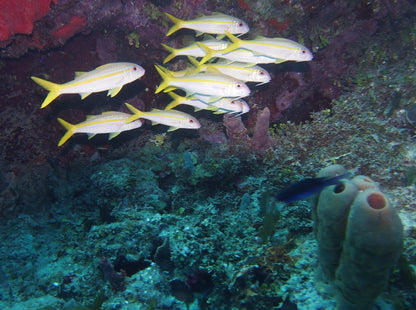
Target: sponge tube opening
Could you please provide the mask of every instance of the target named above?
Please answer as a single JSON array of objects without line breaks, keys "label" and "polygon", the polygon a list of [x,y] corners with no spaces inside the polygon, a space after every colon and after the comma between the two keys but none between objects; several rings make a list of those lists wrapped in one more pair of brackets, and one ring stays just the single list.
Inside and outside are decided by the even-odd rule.
[{"label": "sponge tube opening", "polygon": [[374,192],[374,193],[369,194],[367,198],[367,202],[370,207],[376,210],[380,210],[386,207],[387,205],[387,200],[385,196],[381,193]]}]

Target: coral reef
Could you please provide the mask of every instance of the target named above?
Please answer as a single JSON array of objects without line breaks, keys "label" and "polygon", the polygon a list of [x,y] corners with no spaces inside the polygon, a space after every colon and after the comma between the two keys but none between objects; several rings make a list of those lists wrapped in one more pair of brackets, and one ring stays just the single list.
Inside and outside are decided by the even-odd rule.
[{"label": "coral reef", "polygon": [[[416,82],[414,6],[411,1],[253,1],[178,1],[83,1],[36,1],[42,9],[41,13],[28,5],[32,34],[2,31],[0,69],[0,95],[2,99],[0,139],[0,260],[0,309],[75,309],[101,301],[101,309],[297,309],[302,310],[335,309],[337,290],[315,277],[320,247],[315,239],[312,201],[300,201],[286,205],[275,202],[272,197],[279,189],[303,178],[315,176],[321,168],[333,164],[340,164],[353,173],[369,176],[390,199],[404,225],[403,256],[393,270],[386,289],[375,302],[378,308],[413,309],[416,304],[415,284],[416,246],[414,170],[416,166],[415,127],[409,120],[415,100]],[[126,101],[144,110],[165,107],[171,98],[153,92],[161,81],[153,65],[161,64],[167,54],[159,43],[168,43],[165,34],[170,24],[163,13],[168,12],[185,20],[216,10],[237,16],[251,25],[250,35],[284,36],[312,48],[315,60],[308,64],[286,63],[266,66],[272,77],[270,84],[251,86],[250,112],[240,117],[221,116],[204,111],[195,113],[202,126],[199,132],[176,131],[165,133],[165,128],[144,123],[142,130],[123,133],[118,139],[74,137],[61,150],[55,145],[63,133],[56,117],[76,123],[91,115],[110,110],[128,112],[123,105]],[[45,95],[28,77],[35,75],[58,82],[72,80],[74,71],[88,71],[104,63],[119,60],[137,62],[147,70],[143,80],[125,86],[116,98],[97,93],[80,102],[78,97],[69,95],[59,99],[45,111],[38,108]],[[175,47],[184,46],[195,38],[192,31],[182,30],[175,38]],[[180,59],[168,69],[184,69],[184,60]]]}]

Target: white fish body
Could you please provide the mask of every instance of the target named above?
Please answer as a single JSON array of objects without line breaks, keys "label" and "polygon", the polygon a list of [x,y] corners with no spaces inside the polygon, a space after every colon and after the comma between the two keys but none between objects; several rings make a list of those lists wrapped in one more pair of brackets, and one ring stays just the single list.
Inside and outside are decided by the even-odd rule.
[{"label": "white fish body", "polygon": [[264,69],[259,66],[252,64],[241,62],[233,62],[231,63],[224,61],[213,63],[200,65],[195,59],[189,57],[189,59],[196,67],[198,71],[203,72],[216,72],[227,75],[244,82],[258,82],[262,84],[267,83],[271,80],[270,74]]},{"label": "white fish body", "polygon": [[41,108],[45,107],[57,97],[62,94],[72,94],[79,93],[82,99],[83,99],[92,93],[108,90],[108,95],[112,97],[118,94],[118,93],[124,85],[137,79],[144,75],[145,71],[142,67],[134,63],[122,62],[112,63],[103,65],[91,71],[87,72],[77,73],[75,79],[66,83],[58,84],[35,77],[31,77],[35,82],[49,91],[49,93],[42,104]]},{"label": "white fish body", "polygon": [[201,96],[183,97],[178,95],[173,92],[169,92],[169,95],[174,99],[164,110],[170,110],[181,104],[192,106],[194,107],[196,111],[203,110],[212,110],[215,114],[224,113],[231,113],[244,114],[250,110],[248,104],[243,100],[239,99],[225,98],[221,98],[216,101],[212,103],[209,103],[210,96]]},{"label": "white fish body", "polygon": [[87,116],[86,120],[80,123],[76,124],[71,124],[59,118],[58,117],[58,121],[67,129],[67,132],[58,143],[58,146],[60,146],[66,142],[73,134],[78,133],[86,133],[91,137],[96,134],[100,134],[109,133],[109,139],[113,138],[122,132],[138,128],[143,124],[139,119],[129,123],[125,122],[133,115],[126,113],[114,111],[103,112],[103,113],[99,115]]},{"label": "white fish body", "polygon": [[168,131],[175,130],[179,128],[190,129],[197,129],[201,126],[198,120],[192,116],[183,112],[174,110],[166,110],[152,109],[151,111],[147,112],[140,111],[140,110],[127,103],[126,102],[126,106],[135,114],[128,119],[127,118],[127,123],[134,121],[140,118],[146,119],[151,121],[155,124],[163,124],[171,127]]},{"label": "white fish body", "polygon": [[238,18],[224,14],[220,13],[215,13],[211,15],[207,16],[202,16],[195,19],[186,21],[175,17],[170,14],[165,13],[168,18],[175,24],[168,30],[167,35],[168,36],[180,29],[184,28],[194,30],[197,32],[197,35],[204,33],[215,34],[225,34],[225,30],[233,34],[246,34],[249,30],[249,26],[245,22]]},{"label": "white fish body", "polygon": [[252,40],[242,40],[236,37],[230,33],[226,31],[226,35],[232,42],[229,47],[223,51],[224,53],[229,52],[238,48],[243,48],[262,55],[278,59],[282,61],[310,61],[313,59],[313,55],[310,50],[301,44],[291,40],[283,38],[272,38],[260,37],[256,39]]},{"label": "white fish body", "polygon": [[250,90],[247,85],[240,81],[231,77],[222,74],[200,73],[186,75],[182,77],[176,77],[170,74],[168,70],[160,66],[156,65],[156,68],[163,79],[161,85],[156,89],[155,93],[158,93],[163,90],[164,92],[177,88],[181,89],[187,92],[187,95],[199,94],[202,95],[208,95],[214,98],[225,97],[244,97],[250,95]]},{"label": "white fish body", "polygon": [[275,58],[259,54],[246,49],[240,48],[235,49],[231,51],[225,52],[222,50],[218,50],[216,51],[206,46],[201,42],[197,42],[200,46],[205,52],[205,54],[199,64],[205,64],[209,59],[214,58],[220,58],[228,60],[231,62],[235,61],[240,62],[254,64],[261,64],[276,63],[281,62],[280,60]]},{"label": "white fish body", "polygon": [[250,110],[249,106],[246,101],[242,100],[243,99],[229,98],[220,98],[216,101],[212,102],[210,102],[210,96],[196,95],[194,97],[203,102],[205,102],[211,106],[213,106],[217,109],[215,113],[221,112],[226,113],[234,113],[240,115],[249,112]]},{"label": "white fish body", "polygon": [[201,43],[205,45],[209,48],[216,51],[224,49],[228,46],[228,42],[224,40],[218,40],[213,39],[209,40],[205,40],[200,42],[195,42],[183,48],[176,49],[168,46],[164,44],[161,45],[171,53],[164,59],[163,63],[166,63],[177,56],[182,56],[203,57],[207,54],[205,52],[201,47],[200,49],[199,43]]}]

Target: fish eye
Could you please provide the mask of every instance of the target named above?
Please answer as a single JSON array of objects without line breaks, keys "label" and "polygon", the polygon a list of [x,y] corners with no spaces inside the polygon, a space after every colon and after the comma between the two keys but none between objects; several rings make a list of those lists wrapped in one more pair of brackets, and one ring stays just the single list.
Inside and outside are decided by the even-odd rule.
[{"label": "fish eye", "polygon": [[243,27],[244,25],[241,21],[238,25],[239,27]]},{"label": "fish eye", "polygon": [[189,121],[191,124],[194,123],[194,122],[191,118]]},{"label": "fish eye", "polygon": [[231,103],[229,104],[233,104],[237,103],[233,100],[229,102]]},{"label": "fish eye", "polygon": [[306,54],[306,50],[302,50],[302,54]]},{"label": "fish eye", "polygon": [[237,88],[241,88],[242,87],[241,84],[237,84]]},{"label": "fish eye", "polygon": [[133,67],[133,71],[137,71],[138,68],[135,66]]},{"label": "fish eye", "polygon": [[260,75],[264,75],[265,73],[266,72],[260,71]]}]

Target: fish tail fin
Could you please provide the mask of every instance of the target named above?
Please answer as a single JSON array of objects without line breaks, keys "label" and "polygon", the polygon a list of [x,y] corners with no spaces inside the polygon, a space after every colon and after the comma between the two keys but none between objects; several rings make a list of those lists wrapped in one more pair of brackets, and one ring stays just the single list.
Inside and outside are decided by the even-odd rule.
[{"label": "fish tail fin", "polygon": [[161,66],[157,65],[154,66],[162,78],[163,80],[156,90],[155,93],[158,93],[165,89],[169,86],[169,82],[173,77],[169,70]]},{"label": "fish tail fin", "polygon": [[162,43],[161,45],[169,52],[171,53],[165,58],[163,62],[164,64],[168,62],[177,56],[177,49],[171,47],[167,45]]},{"label": "fish tail fin", "polygon": [[50,92],[48,94],[47,96],[43,102],[41,106],[41,108],[43,108],[50,104],[50,103],[60,95],[59,91],[61,90],[61,85],[52,82],[36,77],[32,76],[31,79],[39,85]]},{"label": "fish tail fin", "polygon": [[57,118],[57,119],[60,123],[67,131],[58,143],[58,146],[60,146],[64,144],[74,133],[76,128],[76,125],[71,124],[60,118]]},{"label": "fish tail fin", "polygon": [[229,32],[230,31],[225,30],[225,33],[228,38],[231,42],[231,44],[226,48],[220,51],[224,54],[232,51],[238,48],[240,45],[242,41],[242,40],[238,38]]},{"label": "fish tail fin", "polygon": [[189,56],[187,57],[189,61],[193,67],[194,68],[190,68],[186,70],[187,74],[198,73],[206,70],[207,69],[203,67],[203,65],[198,62],[194,57]]},{"label": "fish tail fin", "polygon": [[134,114],[128,118],[125,122],[125,123],[129,123],[138,119],[145,113],[143,112],[131,105],[127,103],[125,103],[125,104],[130,111]]},{"label": "fish tail fin", "polygon": [[169,92],[168,94],[172,97],[173,101],[166,106],[165,110],[170,110],[181,104],[182,100],[183,102],[184,97],[180,96],[173,92]]},{"label": "fish tail fin", "polygon": [[184,21],[180,19],[171,15],[171,14],[165,12],[165,14],[174,24],[168,31],[166,35],[166,36],[170,36],[170,35],[178,30],[182,27],[183,22]]},{"label": "fish tail fin", "polygon": [[187,57],[189,61],[194,67],[200,71],[201,67],[201,64],[193,57],[189,56]]},{"label": "fish tail fin", "polygon": [[206,45],[200,42],[198,42],[198,46],[205,52],[205,55],[201,60],[198,65],[199,66],[203,65],[205,63],[213,57],[215,51],[214,50],[210,48]]}]

